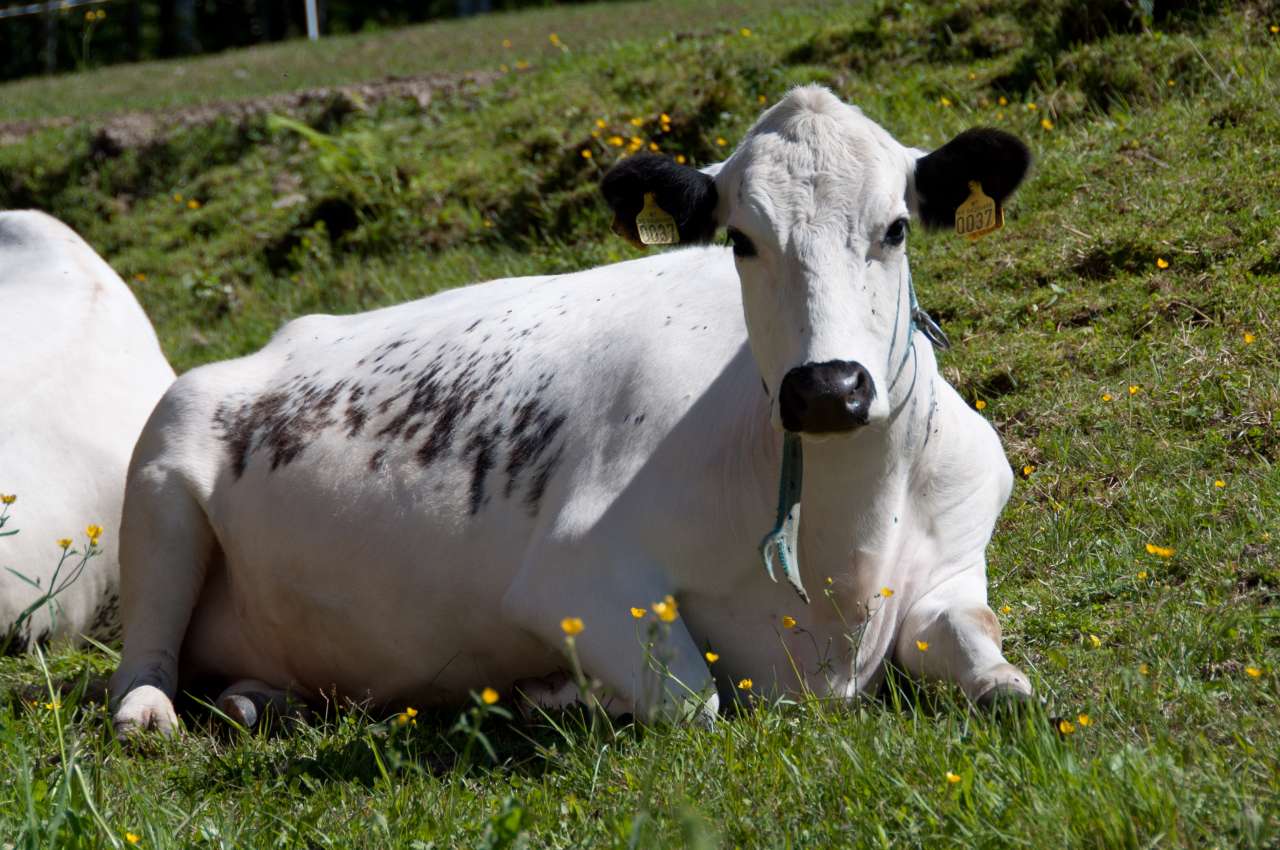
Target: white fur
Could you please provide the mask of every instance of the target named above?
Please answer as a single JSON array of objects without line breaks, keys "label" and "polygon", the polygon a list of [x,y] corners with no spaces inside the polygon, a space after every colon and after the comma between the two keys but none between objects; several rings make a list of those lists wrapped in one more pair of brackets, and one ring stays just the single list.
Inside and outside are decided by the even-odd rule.
[{"label": "white fur", "polygon": [[[148,415],[173,378],[151,326],[128,287],[78,235],[57,220],[38,212],[0,212],[0,493],[16,494],[8,527],[20,533],[0,539],[0,567],[10,567],[47,587],[61,552],[54,541],[67,537],[83,550],[87,525],[102,525],[101,555],[92,559],[85,573],[59,597],[54,618],[43,605],[21,633],[28,638],[75,639],[92,629],[98,638],[112,638],[120,626],[113,607],[118,583],[117,548],[126,469],[133,445]],[[41,594],[5,569],[0,572],[0,634]]]},{"label": "white fur", "polygon": [[[1029,694],[1027,678],[1004,661],[986,597],[984,548],[1012,482],[996,433],[940,377],[928,342],[918,335],[908,377],[870,424],[852,435],[806,441],[800,550],[803,580],[816,599],[806,608],[786,585],[768,581],[755,547],[773,524],[781,444],[760,375],[774,388],[789,364],[830,357],[860,359],[883,381],[905,256],[870,247],[874,231],[902,212],[912,156],[867,119],[822,91],[800,90],[769,112],[718,176],[725,217],[764,244],[759,274],[719,247],[686,249],[564,276],[496,281],[365,314],[292,321],[259,354],[191,371],[173,385],[144,431],[131,469],[123,532],[125,651],[112,693],[150,686],[171,697],[183,677],[208,672],[314,696],[331,690],[390,703],[456,701],[488,685],[502,690],[567,668],[561,618],[584,619],[574,646],[585,670],[612,692],[613,704],[678,717],[712,713],[743,677],[762,695],[803,690],[848,697],[874,686],[891,658],[918,674],[956,681],[974,699],[1000,684]],[[527,434],[532,401],[547,423],[564,418],[535,461],[514,476],[507,471],[520,434]],[[415,391],[434,380],[459,409],[438,406],[395,427]],[[670,593],[681,614],[671,625],[630,616]],[[535,467],[558,455],[540,499],[531,502]],[[474,485],[486,436],[497,433],[489,471]],[[148,725],[135,707],[117,718],[124,729]],[[353,430],[353,409],[369,414]]]}]

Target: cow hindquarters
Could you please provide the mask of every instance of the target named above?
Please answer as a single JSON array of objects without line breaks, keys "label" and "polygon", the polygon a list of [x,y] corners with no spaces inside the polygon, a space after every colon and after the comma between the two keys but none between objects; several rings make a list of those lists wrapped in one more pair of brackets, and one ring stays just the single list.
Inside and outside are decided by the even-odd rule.
[{"label": "cow hindquarters", "polygon": [[[170,735],[178,729],[172,701],[177,689],[178,658],[191,616],[203,586],[208,565],[216,549],[214,535],[203,510],[180,475],[157,465],[143,465],[131,471],[126,493],[120,543],[122,623],[124,631],[124,647],[120,665],[110,681],[114,725],[118,735],[152,728]],[[146,439],[137,450],[142,457]]]},{"label": "cow hindquarters", "polygon": [[963,575],[946,583],[923,597],[911,606],[901,624],[895,652],[895,661],[916,676],[957,683],[970,700],[980,705],[988,704],[995,696],[1028,697],[1033,693],[1030,682],[1024,673],[1005,659],[1001,650],[1001,629],[995,615],[985,603],[985,584],[980,581],[976,593],[967,587]]}]

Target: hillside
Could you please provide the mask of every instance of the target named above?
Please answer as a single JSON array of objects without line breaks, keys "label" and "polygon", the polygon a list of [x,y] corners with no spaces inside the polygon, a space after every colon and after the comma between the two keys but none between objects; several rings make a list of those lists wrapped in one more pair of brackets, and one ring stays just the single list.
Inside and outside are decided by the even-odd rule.
[{"label": "hillside", "polygon": [[[457,714],[424,715],[410,728],[349,708],[279,737],[196,733],[138,754],[112,742],[100,707],[74,687],[111,667],[107,652],[56,652],[51,679],[68,687],[55,710],[36,659],[0,661],[0,774],[0,832],[20,846],[117,846],[130,831],[146,846],[629,846],[1275,846],[1280,840],[1280,539],[1280,345],[1280,3],[1207,1],[1155,9],[1116,0],[949,0],[767,10],[764,2],[712,16],[703,4],[667,1],[673,23],[642,15],[606,37],[583,22],[617,7],[586,7],[522,18],[528,68],[509,63],[496,30],[488,52],[440,69],[452,73],[423,98],[335,92],[262,110],[236,109],[129,137],[94,123],[36,129],[0,149],[0,207],[41,207],[74,225],[132,283],[177,370],[255,350],[287,317],[361,310],[496,276],[558,272],[638,255],[611,232],[596,181],[624,151],[655,148],[702,165],[724,157],[762,108],[798,82],[824,82],[907,143],[928,148],[977,123],[1012,129],[1033,146],[1035,167],[1000,233],[975,243],[915,229],[909,250],[921,302],[943,323],[955,346],[940,359],[945,376],[996,425],[1020,480],[990,547],[992,607],[1001,612],[1007,656],[1031,674],[1052,715],[1072,720],[1070,733],[1053,732],[1043,716],[1008,725],[970,714],[950,692],[904,688],[856,706],[776,705],[729,719],[713,730],[599,731],[573,715],[511,725],[478,704],[453,734]],[[74,112],[76,77],[51,82],[11,117],[27,120]],[[308,78],[303,88],[365,82],[356,62]],[[292,44],[271,62],[323,68],[329,55]],[[280,87],[222,93],[215,77],[192,101],[279,95]],[[142,81],[129,109],[156,106]],[[421,27],[414,38],[448,38],[451,30]],[[474,740],[479,722],[497,758]]]}]

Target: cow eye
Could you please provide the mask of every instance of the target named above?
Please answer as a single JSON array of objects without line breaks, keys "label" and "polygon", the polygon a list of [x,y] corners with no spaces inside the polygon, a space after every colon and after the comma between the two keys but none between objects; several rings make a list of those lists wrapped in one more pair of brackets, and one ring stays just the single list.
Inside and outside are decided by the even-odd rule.
[{"label": "cow eye", "polygon": [[909,223],[905,217],[898,219],[891,224],[886,232],[883,240],[886,245],[896,246],[902,244],[907,234]]},{"label": "cow eye", "polygon": [[729,228],[727,232],[728,237],[732,244],[734,256],[741,258],[747,258],[756,256],[756,248],[750,239],[744,234],[734,228]]}]

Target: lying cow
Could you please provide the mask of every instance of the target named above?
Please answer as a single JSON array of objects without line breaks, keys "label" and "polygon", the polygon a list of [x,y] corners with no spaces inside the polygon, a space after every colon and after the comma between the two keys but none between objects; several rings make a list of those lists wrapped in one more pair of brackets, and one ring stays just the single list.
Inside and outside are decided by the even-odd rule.
[{"label": "lying cow", "polygon": [[[386,703],[457,701],[487,685],[507,691],[565,668],[563,627],[573,632],[582,667],[610,691],[613,711],[656,708],[667,716],[717,712],[720,693],[749,678],[755,694],[810,691],[847,697],[875,686],[890,659],[915,674],[953,681],[974,701],[1032,692],[1027,677],[1002,657],[998,621],[986,605],[985,547],[1012,482],[997,435],[939,375],[932,349],[917,328],[905,248],[910,213],[929,225],[949,224],[974,180],[997,202],[1012,193],[1029,163],[1023,143],[998,130],[969,131],[925,157],[823,89],[797,88],[762,116],[714,177],[655,157],[627,160],[605,184],[623,231],[634,235],[644,195],[652,194],[686,241],[704,240],[726,227],[734,248],[694,247],[574,274],[501,280],[359,315],[291,321],[260,353],[186,373],[168,392],[142,435],[130,474],[123,533],[125,653],[111,684],[118,730],[176,728],[172,700],[182,676],[219,676],[231,684],[218,703],[243,718],[289,691],[305,698],[333,691]],[[763,573],[756,545],[774,522],[783,429],[802,436],[805,469],[799,579],[831,595],[806,606]],[[669,631],[660,650],[670,675],[648,704],[646,642],[650,624]],[[660,624],[642,609],[670,595]],[[554,704],[563,695],[539,684],[532,696]]]},{"label": "lying cow", "polygon": [[[0,538],[0,636],[12,651],[52,639],[78,639],[82,634],[109,641],[119,637],[117,543],[127,467],[135,442],[153,408],[175,376],[160,349],[154,330],[127,286],[76,232],[46,214],[28,212],[0,212],[0,493],[12,497],[6,530],[18,533]],[[62,553],[57,540],[69,537],[75,550],[84,552],[88,525],[100,526],[99,553],[76,578],[77,555],[69,555],[52,589],[51,584]],[[60,590],[52,600],[23,615],[50,590]]]}]

